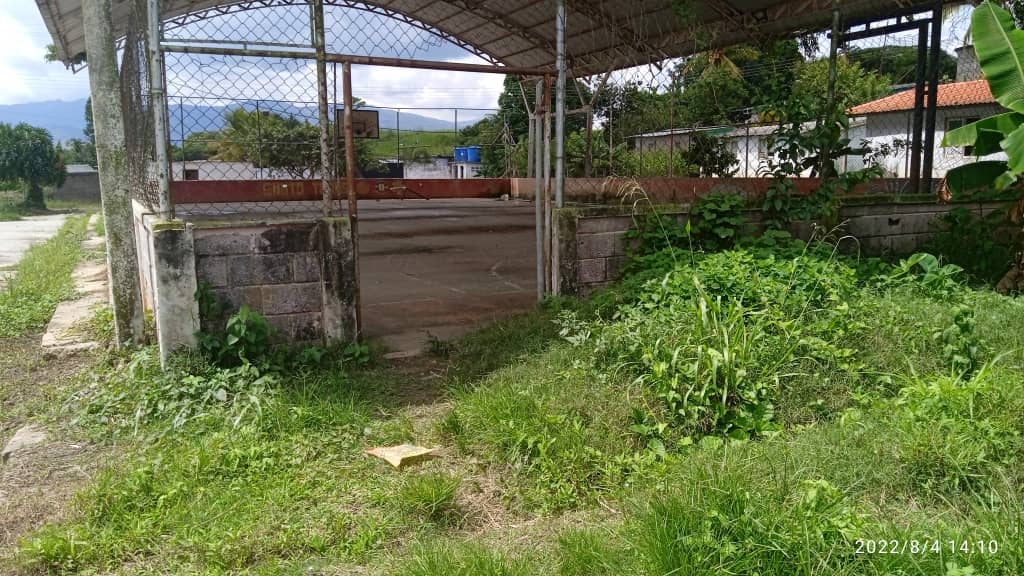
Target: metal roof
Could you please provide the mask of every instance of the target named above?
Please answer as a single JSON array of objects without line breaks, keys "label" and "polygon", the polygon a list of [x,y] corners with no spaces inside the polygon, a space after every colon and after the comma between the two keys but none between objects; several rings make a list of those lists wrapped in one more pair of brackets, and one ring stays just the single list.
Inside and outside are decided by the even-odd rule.
[{"label": "metal roof", "polygon": [[[761,38],[829,28],[833,0],[692,0],[692,13],[686,18],[680,16],[674,0],[567,0],[567,52],[572,75],[583,76],[688,55],[702,50],[733,45]],[[554,68],[555,55],[555,2],[551,0],[386,0],[359,2],[352,0],[325,0],[325,4],[372,10],[403,19],[412,19],[498,64],[526,68]],[[85,49],[81,8],[82,0],[35,0],[62,59],[69,66]],[[228,7],[306,4],[308,0],[161,0],[163,21],[214,15]],[[935,0],[843,0],[840,4],[845,23],[881,18],[932,8]],[[125,35],[132,0],[110,0],[116,34]]]}]

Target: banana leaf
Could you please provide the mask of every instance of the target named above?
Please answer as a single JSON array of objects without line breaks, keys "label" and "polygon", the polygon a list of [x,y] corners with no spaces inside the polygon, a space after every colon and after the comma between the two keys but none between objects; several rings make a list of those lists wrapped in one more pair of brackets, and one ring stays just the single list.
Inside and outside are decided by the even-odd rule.
[{"label": "banana leaf", "polygon": [[972,31],[979,62],[995,98],[1003,107],[1016,112],[1024,113],[1024,31],[1017,29],[1010,13],[996,4],[987,0],[976,8],[972,17]]},{"label": "banana leaf", "polygon": [[1005,161],[982,161],[964,165],[949,170],[946,175],[946,183],[951,193],[956,197],[991,188],[994,182],[1006,177],[1008,166]]},{"label": "banana leaf", "polygon": [[974,147],[973,155],[984,156],[1003,151],[1003,141],[1012,133],[1024,124],[1024,114],[1013,112],[995,115],[947,132],[942,140],[942,147]]}]

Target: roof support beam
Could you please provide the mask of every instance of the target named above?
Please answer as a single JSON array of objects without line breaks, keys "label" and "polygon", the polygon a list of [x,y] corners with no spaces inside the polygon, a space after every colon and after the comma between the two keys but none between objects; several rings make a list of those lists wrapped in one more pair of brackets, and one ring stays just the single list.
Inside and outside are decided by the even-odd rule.
[{"label": "roof support beam", "polygon": [[[597,23],[617,40],[617,44],[624,46],[637,47],[643,52],[654,51],[659,51],[642,38],[633,37],[623,32],[627,28],[606,12],[598,5],[593,4],[588,0],[575,0],[568,3],[568,7],[573,11]],[[669,57],[662,52],[663,59]]]},{"label": "roof support beam", "polygon": [[[323,56],[326,62],[348,63],[358,65],[466,72],[526,76],[539,76],[552,73],[550,68],[499,66],[479,64],[368,56],[328,53]],[[176,53],[247,57],[270,57],[296,59],[317,59],[314,51],[295,51],[252,49],[181,45],[169,42],[162,45],[162,49],[166,52]]]}]

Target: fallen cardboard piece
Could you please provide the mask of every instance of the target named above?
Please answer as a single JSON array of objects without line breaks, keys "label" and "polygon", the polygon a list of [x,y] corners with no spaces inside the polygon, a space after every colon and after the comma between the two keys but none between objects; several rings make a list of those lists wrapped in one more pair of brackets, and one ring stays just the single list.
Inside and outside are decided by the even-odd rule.
[{"label": "fallen cardboard piece", "polygon": [[396,468],[401,468],[406,465],[418,463],[436,457],[437,448],[427,448],[406,444],[396,446],[388,447],[379,447],[366,450],[367,454],[383,459]]}]

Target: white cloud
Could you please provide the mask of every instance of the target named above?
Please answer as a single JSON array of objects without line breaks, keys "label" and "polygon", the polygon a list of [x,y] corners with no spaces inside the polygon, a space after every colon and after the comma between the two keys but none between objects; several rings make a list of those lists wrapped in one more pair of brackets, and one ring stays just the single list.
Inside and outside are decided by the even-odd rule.
[{"label": "white cloud", "polygon": [[0,54],[0,105],[49,100],[74,100],[88,96],[88,80],[85,74],[74,75],[60,64],[44,62],[46,47],[51,41],[34,0],[4,0],[4,7],[0,15],[0,36],[3,40],[3,49]]}]

